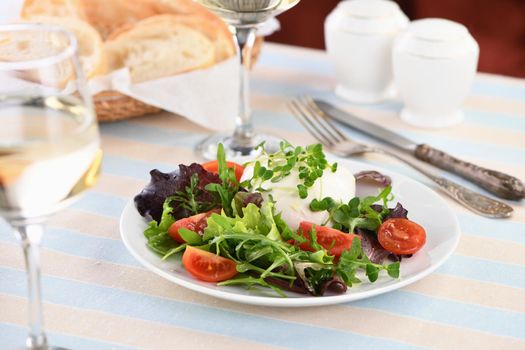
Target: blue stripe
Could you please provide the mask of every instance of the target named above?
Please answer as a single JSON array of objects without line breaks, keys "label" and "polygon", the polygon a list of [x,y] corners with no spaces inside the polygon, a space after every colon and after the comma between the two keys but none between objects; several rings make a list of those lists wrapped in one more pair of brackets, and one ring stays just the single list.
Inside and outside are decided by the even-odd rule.
[{"label": "blue stripe", "polygon": [[500,82],[481,80],[475,80],[475,82],[472,89],[473,93],[481,95],[486,95],[505,98],[518,100],[525,101],[525,84],[518,85],[514,84],[507,84],[504,82]]},{"label": "blue stripe", "polygon": [[523,332],[523,326],[525,323],[525,314],[510,311],[506,311],[437,298],[432,298],[416,293],[404,291],[395,291],[387,294],[359,301],[348,305],[360,307],[368,308],[400,314],[424,320],[473,329],[499,335],[525,339],[525,332]]},{"label": "blue stripe", "polygon": [[314,72],[321,75],[335,76],[335,70],[328,59],[317,59],[309,57],[306,55],[293,55],[293,56],[275,52],[272,50],[262,50],[256,66],[267,66],[290,71],[299,71]]},{"label": "blue stripe", "polygon": [[105,154],[104,157],[104,163],[102,171],[108,174],[119,176],[129,177],[144,181],[149,181],[150,177],[149,172],[153,169],[158,169],[164,172],[169,172],[177,168],[178,165],[155,162],[148,162],[125,157]]},{"label": "blue stripe", "polygon": [[71,206],[74,208],[85,210],[104,216],[119,217],[128,200],[124,198],[108,194],[92,191],[88,191],[76,202]]},{"label": "blue stripe", "polygon": [[12,242],[16,242],[15,236],[12,228],[5,221],[0,218],[0,238],[6,241]]},{"label": "blue stripe", "polygon": [[[326,328],[311,326],[246,314],[189,303],[144,295],[111,288],[97,286],[51,277],[44,277],[44,299],[50,302],[85,309],[96,310],[190,329],[246,339],[262,343],[300,349],[334,348],[339,349],[347,348],[349,344],[358,349],[419,349],[412,346],[394,341]],[[0,292],[22,296],[25,296],[25,277],[23,272],[4,268],[0,268],[0,279],[11,282],[0,284]]]},{"label": "blue stripe", "polygon": [[82,234],[76,231],[50,227],[47,230],[42,245],[43,247],[71,255],[83,257],[95,260],[105,261],[113,263],[136,267],[142,266],[132,257],[120,240],[116,240],[103,237],[93,236]]},{"label": "blue stripe", "polygon": [[523,244],[525,244],[525,224],[506,220],[496,220],[482,217],[471,214],[457,213],[462,231],[471,235],[479,236]]},{"label": "blue stripe", "polygon": [[[258,65],[281,69],[294,72],[313,72],[320,75],[335,76],[335,71],[327,55],[325,60],[303,54],[285,54],[268,50],[263,50],[259,60]],[[472,88],[472,92],[476,94],[506,98],[521,101],[525,101],[525,85],[507,84],[504,82],[489,81],[481,79],[475,79]]]},{"label": "blue stripe", "polygon": [[[85,235],[73,230],[69,230],[50,227],[45,230],[44,238],[42,241],[42,247],[70,255],[92,259],[92,260],[109,262],[134,267],[142,267],[131,255],[120,240],[109,239],[109,238]],[[11,243],[17,243],[13,235],[7,235],[0,233],[0,241]]]},{"label": "blue stripe", "polygon": [[[494,112],[490,112],[474,109],[464,108],[465,119],[467,123],[478,124],[488,127],[500,129],[507,129],[516,131],[525,132],[525,116],[521,115],[511,115],[504,113]],[[524,142],[524,148],[525,146],[525,140]]]},{"label": "blue stripe", "polygon": [[469,279],[494,283],[516,288],[523,288],[525,296],[525,266],[504,263],[486,260],[480,258],[458,255],[452,255],[447,262],[438,268],[437,272]]},{"label": "blue stripe", "polygon": [[[203,129],[203,133],[190,133],[183,131],[177,131],[170,129],[165,129],[130,123],[130,122],[123,121],[116,123],[110,123],[101,125],[101,132],[103,135],[107,135],[129,139],[138,139],[148,143],[166,146],[178,146],[191,144],[191,145],[195,144],[207,134]],[[176,124],[179,117],[173,117],[173,123]]]},{"label": "blue stripe", "polygon": [[[48,339],[50,344],[55,346],[59,346],[71,349],[80,350],[132,350],[137,348],[127,347],[108,342],[104,342],[78,337],[76,337],[54,332],[47,332]],[[0,349],[20,349],[25,343],[25,339],[27,335],[27,329],[18,325],[4,324],[0,323]]]}]

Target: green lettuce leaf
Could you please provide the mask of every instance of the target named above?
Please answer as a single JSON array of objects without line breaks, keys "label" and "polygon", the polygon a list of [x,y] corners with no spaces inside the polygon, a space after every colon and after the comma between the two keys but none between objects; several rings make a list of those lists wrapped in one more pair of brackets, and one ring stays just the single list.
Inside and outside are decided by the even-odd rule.
[{"label": "green lettuce leaf", "polygon": [[154,251],[159,254],[164,255],[174,248],[178,247],[179,244],[172,239],[168,234],[168,231],[172,224],[176,221],[172,214],[173,208],[169,205],[170,200],[168,198],[163,205],[163,210],[160,222],[159,224],[154,220],[150,221],[147,229],[143,232],[148,241],[147,245]]}]

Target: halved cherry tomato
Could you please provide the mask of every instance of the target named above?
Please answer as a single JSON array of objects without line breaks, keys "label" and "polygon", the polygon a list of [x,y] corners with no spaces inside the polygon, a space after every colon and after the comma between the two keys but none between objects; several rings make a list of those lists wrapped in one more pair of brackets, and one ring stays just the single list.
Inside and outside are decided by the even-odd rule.
[{"label": "halved cherry tomato", "polygon": [[233,260],[226,258],[217,255],[191,246],[187,246],[183,255],[182,260],[183,265],[189,273],[198,279],[209,282],[218,282],[230,279],[237,274],[236,264]]},{"label": "halved cherry tomato", "polygon": [[[328,250],[330,255],[334,255],[338,259],[344,250],[348,250],[351,248],[354,237],[360,238],[360,236],[350,233],[346,233],[329,227],[316,225],[309,222],[304,221],[300,223],[300,227],[298,230],[298,234],[303,236],[309,240],[311,239],[309,233],[314,225],[315,226],[317,241],[322,247]],[[302,250],[311,251],[316,251],[311,246],[309,242],[306,242],[299,245]]]},{"label": "halved cherry tomato", "polygon": [[380,227],[378,231],[378,240],[383,248],[395,254],[402,255],[413,254],[419,250],[426,243],[426,233],[424,228],[418,224],[407,219],[401,218],[393,218],[385,221]]},{"label": "halved cherry tomato", "polygon": [[211,216],[211,214],[216,213],[220,213],[220,209],[214,209],[207,212],[194,215],[186,218],[180,219],[171,225],[168,231],[168,234],[171,238],[180,243],[186,243],[179,234],[178,232],[180,228],[186,228],[197,233],[201,235],[207,226],[207,218]]},{"label": "halved cherry tomato", "polygon": [[[243,166],[233,162],[227,161],[226,163],[228,168],[233,168],[234,170],[237,181],[240,181],[244,171],[244,167]],[[214,173],[218,173],[218,162],[219,161],[215,160],[214,161],[210,161],[202,164],[202,167],[209,172]]]}]

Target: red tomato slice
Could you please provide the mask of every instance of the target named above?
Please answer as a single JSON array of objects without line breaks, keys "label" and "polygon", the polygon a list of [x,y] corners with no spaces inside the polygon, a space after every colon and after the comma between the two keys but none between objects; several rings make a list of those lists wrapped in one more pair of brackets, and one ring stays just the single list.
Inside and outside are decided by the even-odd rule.
[{"label": "red tomato slice", "polygon": [[422,248],[426,241],[426,233],[424,228],[418,224],[407,219],[401,218],[393,218],[385,221],[380,227],[378,231],[378,240],[383,248],[395,254],[404,255],[413,254]]},{"label": "red tomato slice", "polygon": [[[301,235],[310,240],[310,236],[309,233],[314,225],[316,230],[317,241],[321,246],[329,251],[329,254],[335,256],[337,260],[344,250],[348,250],[351,248],[354,237],[360,238],[360,236],[350,233],[346,233],[329,227],[316,225],[309,222],[304,221],[300,223],[300,227],[297,234]],[[316,251],[311,246],[309,242],[306,242],[299,245],[302,250],[311,251]]]},{"label": "red tomato slice", "polygon": [[[227,161],[226,163],[228,168],[233,168],[234,170],[237,181],[240,181],[244,171],[244,167],[238,164],[233,162]],[[212,173],[218,173],[218,162],[219,161],[216,160],[208,162],[202,164],[203,168],[208,171]]]},{"label": "red tomato slice", "polygon": [[197,233],[201,235],[207,226],[207,219],[211,214],[216,213],[220,213],[220,209],[216,209],[203,213],[197,214],[186,218],[180,219],[171,225],[168,231],[168,234],[171,238],[180,243],[186,243],[179,234],[178,232],[180,228],[186,228]]},{"label": "red tomato slice", "polygon": [[226,258],[217,255],[191,246],[187,246],[183,255],[182,260],[183,265],[189,273],[190,273],[199,280],[210,282],[218,282],[230,279],[237,274],[236,264],[233,260]]}]

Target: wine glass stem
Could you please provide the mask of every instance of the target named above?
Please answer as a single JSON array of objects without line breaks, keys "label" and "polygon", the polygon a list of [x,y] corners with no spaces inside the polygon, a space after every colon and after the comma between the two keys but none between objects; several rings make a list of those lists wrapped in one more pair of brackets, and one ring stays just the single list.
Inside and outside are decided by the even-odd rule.
[{"label": "wine glass stem", "polygon": [[235,37],[238,48],[238,52],[240,63],[240,86],[239,95],[240,93],[239,109],[236,126],[232,140],[232,147],[244,154],[249,153],[253,148],[253,128],[250,104],[250,71],[252,55],[252,51],[256,37],[256,27],[235,27]]},{"label": "wine glass stem", "polygon": [[31,349],[38,350],[47,348],[47,339],[43,329],[43,320],[40,273],[40,243],[43,232],[43,227],[39,224],[25,224],[18,226],[14,226],[20,238],[24,253],[26,267],[28,280],[28,299],[29,325],[30,331],[26,341],[26,348]]}]

